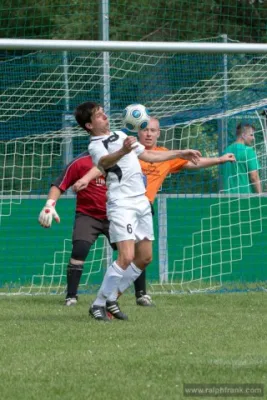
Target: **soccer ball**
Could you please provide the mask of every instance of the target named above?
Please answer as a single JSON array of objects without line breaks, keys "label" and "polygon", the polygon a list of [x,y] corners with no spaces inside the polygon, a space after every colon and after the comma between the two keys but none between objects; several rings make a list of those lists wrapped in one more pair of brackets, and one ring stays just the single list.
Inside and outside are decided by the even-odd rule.
[{"label": "soccer ball", "polygon": [[123,126],[128,130],[132,132],[138,132],[139,129],[145,129],[147,126],[150,119],[147,108],[146,107],[140,104],[131,104],[126,107],[123,112]]}]

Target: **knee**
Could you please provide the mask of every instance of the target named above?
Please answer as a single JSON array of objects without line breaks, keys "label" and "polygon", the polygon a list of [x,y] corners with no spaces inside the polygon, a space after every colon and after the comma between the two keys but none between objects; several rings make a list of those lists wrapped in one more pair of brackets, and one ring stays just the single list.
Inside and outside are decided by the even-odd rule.
[{"label": "knee", "polygon": [[77,240],[73,242],[73,244],[70,262],[73,264],[83,264],[86,259],[90,249],[91,244],[89,242],[82,240]]},{"label": "knee", "polygon": [[84,263],[84,261],[73,259],[75,258],[70,258],[69,263],[69,267],[72,269],[81,269],[83,267]]},{"label": "knee", "polygon": [[135,258],[134,261],[135,265],[136,265],[141,269],[145,269],[152,261],[152,254],[147,254],[149,255],[143,255]]},{"label": "knee", "polygon": [[151,263],[152,261],[152,255],[148,255],[142,258],[142,263],[144,267],[145,267]]}]

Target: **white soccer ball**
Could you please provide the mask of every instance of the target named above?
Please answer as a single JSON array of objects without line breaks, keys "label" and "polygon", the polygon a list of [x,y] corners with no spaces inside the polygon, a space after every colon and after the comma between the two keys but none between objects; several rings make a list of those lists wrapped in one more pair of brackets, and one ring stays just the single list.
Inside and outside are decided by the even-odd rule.
[{"label": "white soccer ball", "polygon": [[138,130],[146,128],[150,119],[148,111],[145,106],[144,106],[140,104],[131,104],[126,107],[123,112],[123,127],[132,132],[138,132]]}]

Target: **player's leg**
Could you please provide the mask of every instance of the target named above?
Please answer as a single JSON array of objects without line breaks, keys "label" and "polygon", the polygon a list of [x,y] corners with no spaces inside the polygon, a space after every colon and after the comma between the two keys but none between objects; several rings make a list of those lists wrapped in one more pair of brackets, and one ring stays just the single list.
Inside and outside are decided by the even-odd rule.
[{"label": "player's leg", "polygon": [[134,257],[134,239],[126,240],[116,243],[118,251],[118,256],[116,260],[108,267],[101,285],[96,298],[89,310],[89,314],[96,319],[101,320],[106,320],[106,316],[104,310],[105,308],[110,313],[117,319],[125,320],[129,318],[121,311],[117,301],[117,297],[118,289],[120,282],[126,269],[130,262]]},{"label": "player's leg", "polygon": [[[144,295],[145,297],[146,293],[146,270],[143,270],[141,274],[136,280],[134,283],[136,301],[138,305],[144,305],[142,301]],[[141,299],[141,303],[140,301]]]},{"label": "player's leg", "polygon": [[[141,243],[136,249],[136,258],[134,262],[143,270],[142,274],[140,275],[134,283],[135,287],[135,291],[136,301],[137,305],[144,306],[153,306],[155,305],[152,301],[151,297],[146,293],[146,273],[145,269],[150,262],[148,258],[152,258],[152,241],[151,243],[151,248],[143,249],[142,248],[143,245]],[[154,240],[153,227],[153,222],[152,217],[154,213],[153,207],[149,202],[145,211],[140,221],[139,220],[138,233],[141,239],[144,236],[150,240]]]},{"label": "player's leg", "polygon": [[[128,288],[135,280],[135,279],[139,277],[142,271],[133,264],[131,263],[123,273],[123,276],[121,282],[122,287]],[[110,295],[109,300],[107,306],[108,309],[112,308],[116,311],[118,312],[118,304],[117,300],[119,296],[122,293],[119,293],[117,287],[116,290]],[[108,224],[106,227],[107,228],[103,230],[103,233],[107,238],[113,250],[116,251],[118,246],[114,243],[110,243],[109,228],[109,220],[108,222],[107,220]],[[120,253],[123,259],[127,259],[129,258],[126,253],[125,255],[124,252],[124,248],[120,249]],[[113,316],[109,311],[108,314],[109,318],[112,318]]]},{"label": "player's leg", "polygon": [[126,209],[124,205],[122,206],[116,205],[108,210],[108,217],[110,222],[109,227],[110,243],[116,243],[118,251],[118,257],[107,269],[102,283],[95,300],[89,310],[90,315],[97,319],[102,319],[99,314],[99,310],[103,315],[103,309],[104,307],[118,319],[127,319],[126,315],[122,313],[118,305],[115,294],[118,293],[119,284],[128,266],[134,258],[134,249],[135,237],[134,230],[136,222],[135,213],[137,212],[133,209]]},{"label": "player's leg", "polygon": [[72,244],[73,244],[71,256],[67,269],[67,293],[66,297],[65,304],[69,306],[77,303],[78,295],[77,297],[78,289],[83,270],[83,266],[92,245],[96,240],[101,232],[102,234],[103,225],[102,221],[81,213],[77,213],[75,217],[74,229],[73,230]]},{"label": "player's leg", "polygon": [[65,302],[66,306],[76,305],[78,298],[77,294],[78,292],[78,288],[82,274],[83,270],[83,266],[90,249],[91,245],[88,241],[79,240],[75,240],[73,243],[71,258],[70,257],[69,263],[67,267],[67,292]]},{"label": "player's leg", "polygon": [[136,243],[135,246],[135,258],[126,271],[120,283],[119,292],[122,293],[137,279],[148,264],[150,263],[152,255],[152,246],[151,242],[154,238],[151,211],[149,203],[145,196],[142,198],[137,200],[138,217],[137,221],[137,225],[135,228]]},{"label": "player's leg", "polygon": [[[147,295],[146,288],[146,269],[144,269],[139,277],[135,280],[134,284],[135,290],[136,304],[142,306],[156,306],[149,295]],[[154,204],[150,203],[152,218],[154,215],[154,210],[153,205]]]},{"label": "player's leg", "polygon": [[[135,244],[135,257],[133,261],[124,273],[119,285],[119,289],[118,296],[120,296],[127,288],[131,286],[134,281],[138,278],[146,266],[151,262],[152,256],[152,243],[149,239],[144,239]],[[146,295],[149,300],[150,296]]]},{"label": "player's leg", "polygon": [[134,261],[136,265],[140,266],[143,270],[141,274],[134,283],[135,288],[136,304],[142,306],[155,306],[155,305],[150,296],[146,292],[146,270],[145,268],[149,265],[152,260],[152,242],[147,243],[142,241],[142,242],[137,243],[135,255],[135,259]]}]

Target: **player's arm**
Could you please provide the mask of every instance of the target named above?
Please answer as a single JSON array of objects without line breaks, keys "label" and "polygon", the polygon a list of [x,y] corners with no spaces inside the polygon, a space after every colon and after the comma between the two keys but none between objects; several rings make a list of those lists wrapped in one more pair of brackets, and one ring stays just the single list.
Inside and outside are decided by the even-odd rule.
[{"label": "player's arm", "polygon": [[253,187],[255,192],[258,193],[262,193],[262,187],[259,175],[258,170],[254,170],[254,171],[249,172],[249,175],[250,181]]},{"label": "player's arm", "polygon": [[253,148],[249,147],[247,151],[247,164],[248,176],[255,193],[262,193],[262,187],[259,175],[260,164],[257,158],[256,152],[255,152]]},{"label": "player's arm", "polygon": [[62,193],[60,189],[59,188],[55,186],[51,186],[50,190],[48,194],[46,203],[39,215],[38,222],[39,220],[40,225],[46,228],[52,227],[51,226],[54,218],[57,223],[60,223],[60,218],[56,211],[55,207],[57,201],[60,197]]},{"label": "player's arm", "polygon": [[210,157],[206,158],[204,157],[200,157],[197,165],[190,161],[184,165],[183,165],[182,169],[195,169],[206,168],[221,164],[223,164],[227,162],[235,162],[236,160],[234,154],[230,153],[226,153],[226,154],[219,157]]},{"label": "player's arm", "polygon": [[94,166],[81,178],[75,182],[75,183],[72,187],[72,188],[74,192],[78,192],[86,188],[90,182],[91,181],[98,178],[104,174],[98,169],[98,168]]},{"label": "player's arm", "polygon": [[194,164],[198,164],[201,154],[198,150],[187,149],[185,150],[173,150],[163,151],[145,150],[138,156],[142,161],[153,163],[157,162],[161,162],[171,160],[176,158],[180,158],[191,161]]}]

